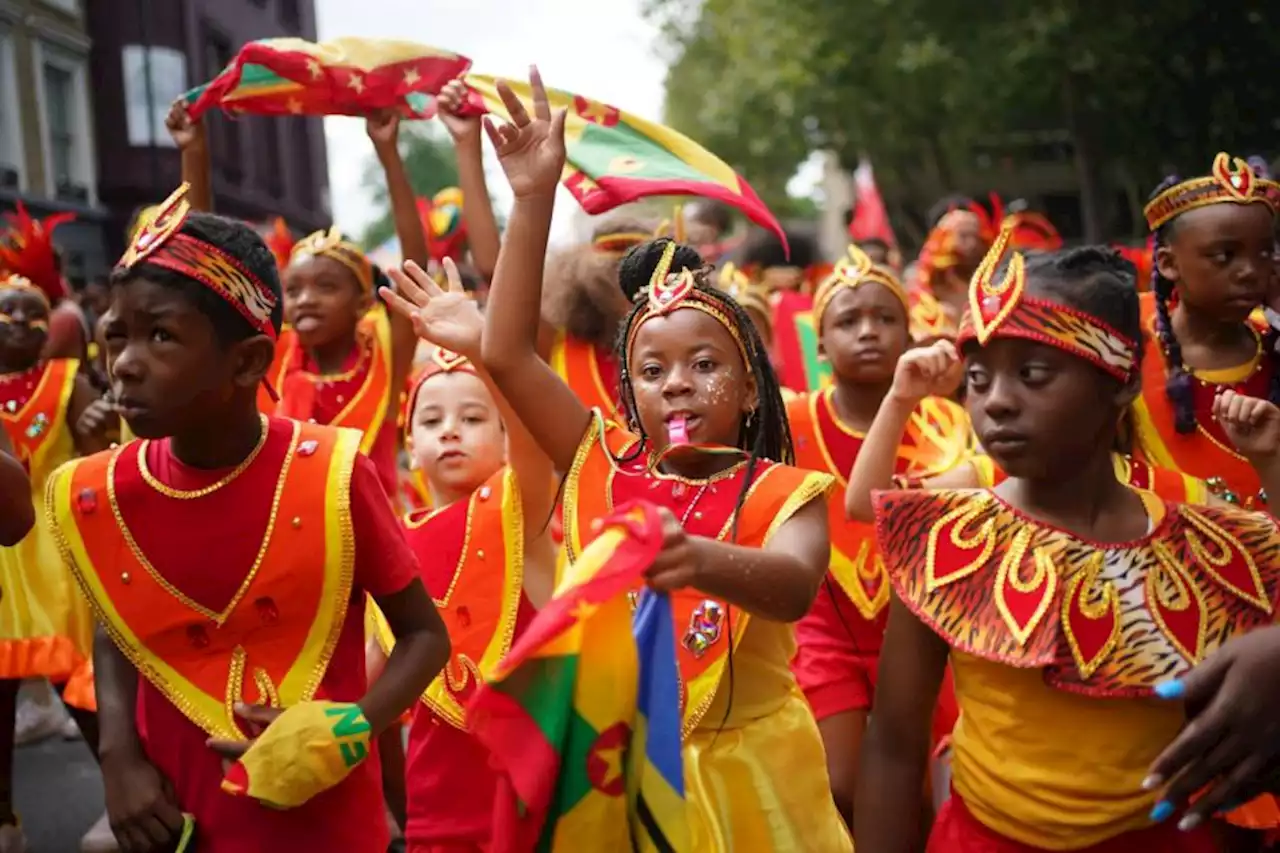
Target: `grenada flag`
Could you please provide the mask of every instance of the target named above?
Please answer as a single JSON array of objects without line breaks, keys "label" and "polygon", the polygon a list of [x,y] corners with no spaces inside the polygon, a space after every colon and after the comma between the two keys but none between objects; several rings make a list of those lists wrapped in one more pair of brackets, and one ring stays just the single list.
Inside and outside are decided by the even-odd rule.
[{"label": "grenada flag", "polygon": [[[500,783],[495,809],[493,849],[496,853],[536,850],[563,853],[585,849],[612,850],[687,850],[687,830],[680,745],[680,707],[669,599],[663,598],[647,606],[643,649],[633,633],[630,592],[637,588],[662,546],[661,520],[652,505],[636,503],[608,518],[600,535],[567,570],[556,592],[470,703],[468,718],[473,736],[488,749]],[[642,664],[653,650],[665,650],[667,655]]]},{"label": "grenada flag", "polygon": [[466,57],[417,43],[385,39],[341,38],[319,44],[296,38],[274,38],[246,43],[223,71],[210,82],[191,90],[184,96],[190,116],[195,119],[215,105],[229,112],[268,115],[365,115],[376,109],[393,108],[412,118],[428,118],[434,114],[434,96],[449,81],[467,72],[472,62]]},{"label": "grenada flag", "polygon": [[[785,244],[786,238],[780,224],[743,178],[716,156],[676,130],[628,114],[612,106],[571,93],[548,88],[547,93],[552,110],[566,109],[566,165],[561,181],[588,214],[599,214],[644,197],[689,195],[716,199],[739,210],[754,222],[776,233]],[[472,74],[465,79],[473,91],[473,106],[509,119],[505,106],[496,91],[496,77]],[[513,92],[528,104],[532,99],[529,83],[507,81]]]}]

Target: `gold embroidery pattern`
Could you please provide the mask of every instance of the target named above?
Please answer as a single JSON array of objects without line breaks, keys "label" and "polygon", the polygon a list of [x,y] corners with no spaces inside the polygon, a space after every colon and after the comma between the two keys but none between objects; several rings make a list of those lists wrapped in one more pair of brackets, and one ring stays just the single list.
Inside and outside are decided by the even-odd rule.
[{"label": "gold embroidery pattern", "polygon": [[1099,696],[1148,696],[1156,683],[1191,668],[1233,635],[1270,623],[1280,587],[1280,532],[1271,518],[1234,508],[1171,506],[1152,534],[1129,544],[1097,545],[1022,517],[988,492],[977,490],[891,491],[877,494],[877,535],[891,582],[903,603],[956,649],[1013,667],[1044,668],[1047,682],[1056,687]]}]

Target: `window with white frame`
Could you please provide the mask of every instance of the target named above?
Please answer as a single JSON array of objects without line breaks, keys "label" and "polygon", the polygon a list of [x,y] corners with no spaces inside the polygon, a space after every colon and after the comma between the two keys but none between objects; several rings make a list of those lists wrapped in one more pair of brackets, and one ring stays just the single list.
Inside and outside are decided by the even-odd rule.
[{"label": "window with white frame", "polygon": [[11,32],[6,28],[0,26],[0,189],[16,190],[21,188],[24,168],[21,132],[21,116],[18,98],[14,45]]},{"label": "window with white frame", "polygon": [[42,42],[37,44],[37,93],[40,105],[41,131],[47,192],[54,198],[84,204],[92,203],[94,168],[86,80],[86,58]]}]

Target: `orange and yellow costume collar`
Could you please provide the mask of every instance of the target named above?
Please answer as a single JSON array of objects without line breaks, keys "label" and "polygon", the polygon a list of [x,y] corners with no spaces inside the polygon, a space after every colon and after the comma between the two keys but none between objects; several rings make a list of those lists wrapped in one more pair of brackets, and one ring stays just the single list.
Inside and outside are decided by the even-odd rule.
[{"label": "orange and yellow costume collar", "polygon": [[888,289],[901,302],[905,313],[910,311],[908,293],[896,275],[888,268],[875,265],[870,257],[857,245],[850,244],[844,257],[835,266],[832,272],[819,285],[814,296],[813,316],[815,328],[821,331],[824,314],[836,294],[843,288],[855,290],[868,283],[877,283]]},{"label": "orange and yellow costume collar", "polygon": [[1144,213],[1149,229],[1153,232],[1183,213],[1200,207],[1222,203],[1244,204],[1261,203],[1268,205],[1273,213],[1280,212],[1280,184],[1257,176],[1245,160],[1221,152],[1216,155],[1209,175],[1186,180],[1173,186],[1161,193],[1144,207]]},{"label": "orange and yellow costume collar", "polygon": [[979,346],[985,346],[995,337],[1020,338],[1049,345],[1086,360],[1123,382],[1131,379],[1137,362],[1137,344],[1102,321],[1080,310],[1054,302],[1026,296],[1025,258],[1018,252],[1011,253],[1003,276],[997,280],[996,272],[1012,238],[1012,230],[1007,223],[972,277],[969,290],[969,307],[957,337],[957,347],[975,340]]},{"label": "orange and yellow costume collar", "polygon": [[189,185],[184,183],[160,205],[151,219],[141,224],[116,266],[116,270],[130,270],[143,262],[173,271],[197,281],[222,298],[259,332],[274,341],[278,335],[270,317],[278,301],[278,295],[237,260],[216,246],[180,231],[192,208],[186,197]]},{"label": "orange and yellow costume collar", "polygon": [[352,272],[363,292],[368,293],[372,291],[373,283],[373,268],[368,258],[356,244],[344,239],[341,233],[336,227],[314,232],[301,240],[293,248],[290,255],[290,264],[297,263],[312,257],[327,257],[341,264]]},{"label": "orange and yellow costume collar", "polygon": [[642,290],[640,296],[646,300],[645,305],[632,324],[624,348],[624,363],[629,363],[636,336],[641,326],[653,317],[664,316],[678,309],[691,309],[700,311],[720,323],[734,339],[745,367],[751,364],[746,344],[737,323],[714,298],[698,287],[695,270],[685,269],[673,274],[671,269],[677,245],[674,241],[667,244],[647,286]]}]

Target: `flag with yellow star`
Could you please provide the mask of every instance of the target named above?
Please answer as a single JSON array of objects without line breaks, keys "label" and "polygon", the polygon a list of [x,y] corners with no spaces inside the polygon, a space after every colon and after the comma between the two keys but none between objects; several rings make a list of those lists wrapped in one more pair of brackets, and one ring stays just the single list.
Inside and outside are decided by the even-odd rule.
[{"label": "flag with yellow star", "polygon": [[[633,630],[632,593],[662,547],[661,519],[652,505],[636,503],[624,508],[605,522],[599,535],[567,570],[551,601],[543,608],[469,704],[468,719],[472,734],[488,751],[499,776],[493,839],[494,850],[535,850],[557,853],[584,850],[687,850],[680,741],[680,704],[669,599],[660,598],[666,609],[665,638],[660,637],[661,619],[650,619],[643,647]],[[666,846],[639,846],[637,839],[656,837],[644,827],[659,814],[658,832]]]},{"label": "flag with yellow star", "polygon": [[[696,196],[715,199],[735,208],[759,225],[776,233],[786,243],[786,236],[777,220],[749,184],[728,165],[696,142],[670,128],[640,118],[603,103],[568,92],[547,89],[552,110],[567,109],[565,129],[566,165],[561,181],[588,214],[600,214],[627,203],[649,196]],[[472,74],[465,78],[472,91],[472,109],[510,118],[496,88],[496,77]],[[529,84],[507,80],[514,93],[527,103],[532,102]]]},{"label": "flag with yellow star", "polygon": [[216,78],[184,95],[189,114],[195,119],[215,105],[232,114],[285,115],[365,115],[374,109],[393,108],[411,118],[427,118],[434,114],[434,96],[449,81],[465,73],[472,65],[468,57],[408,41],[347,37],[319,44],[296,38],[263,39],[247,43]]}]

